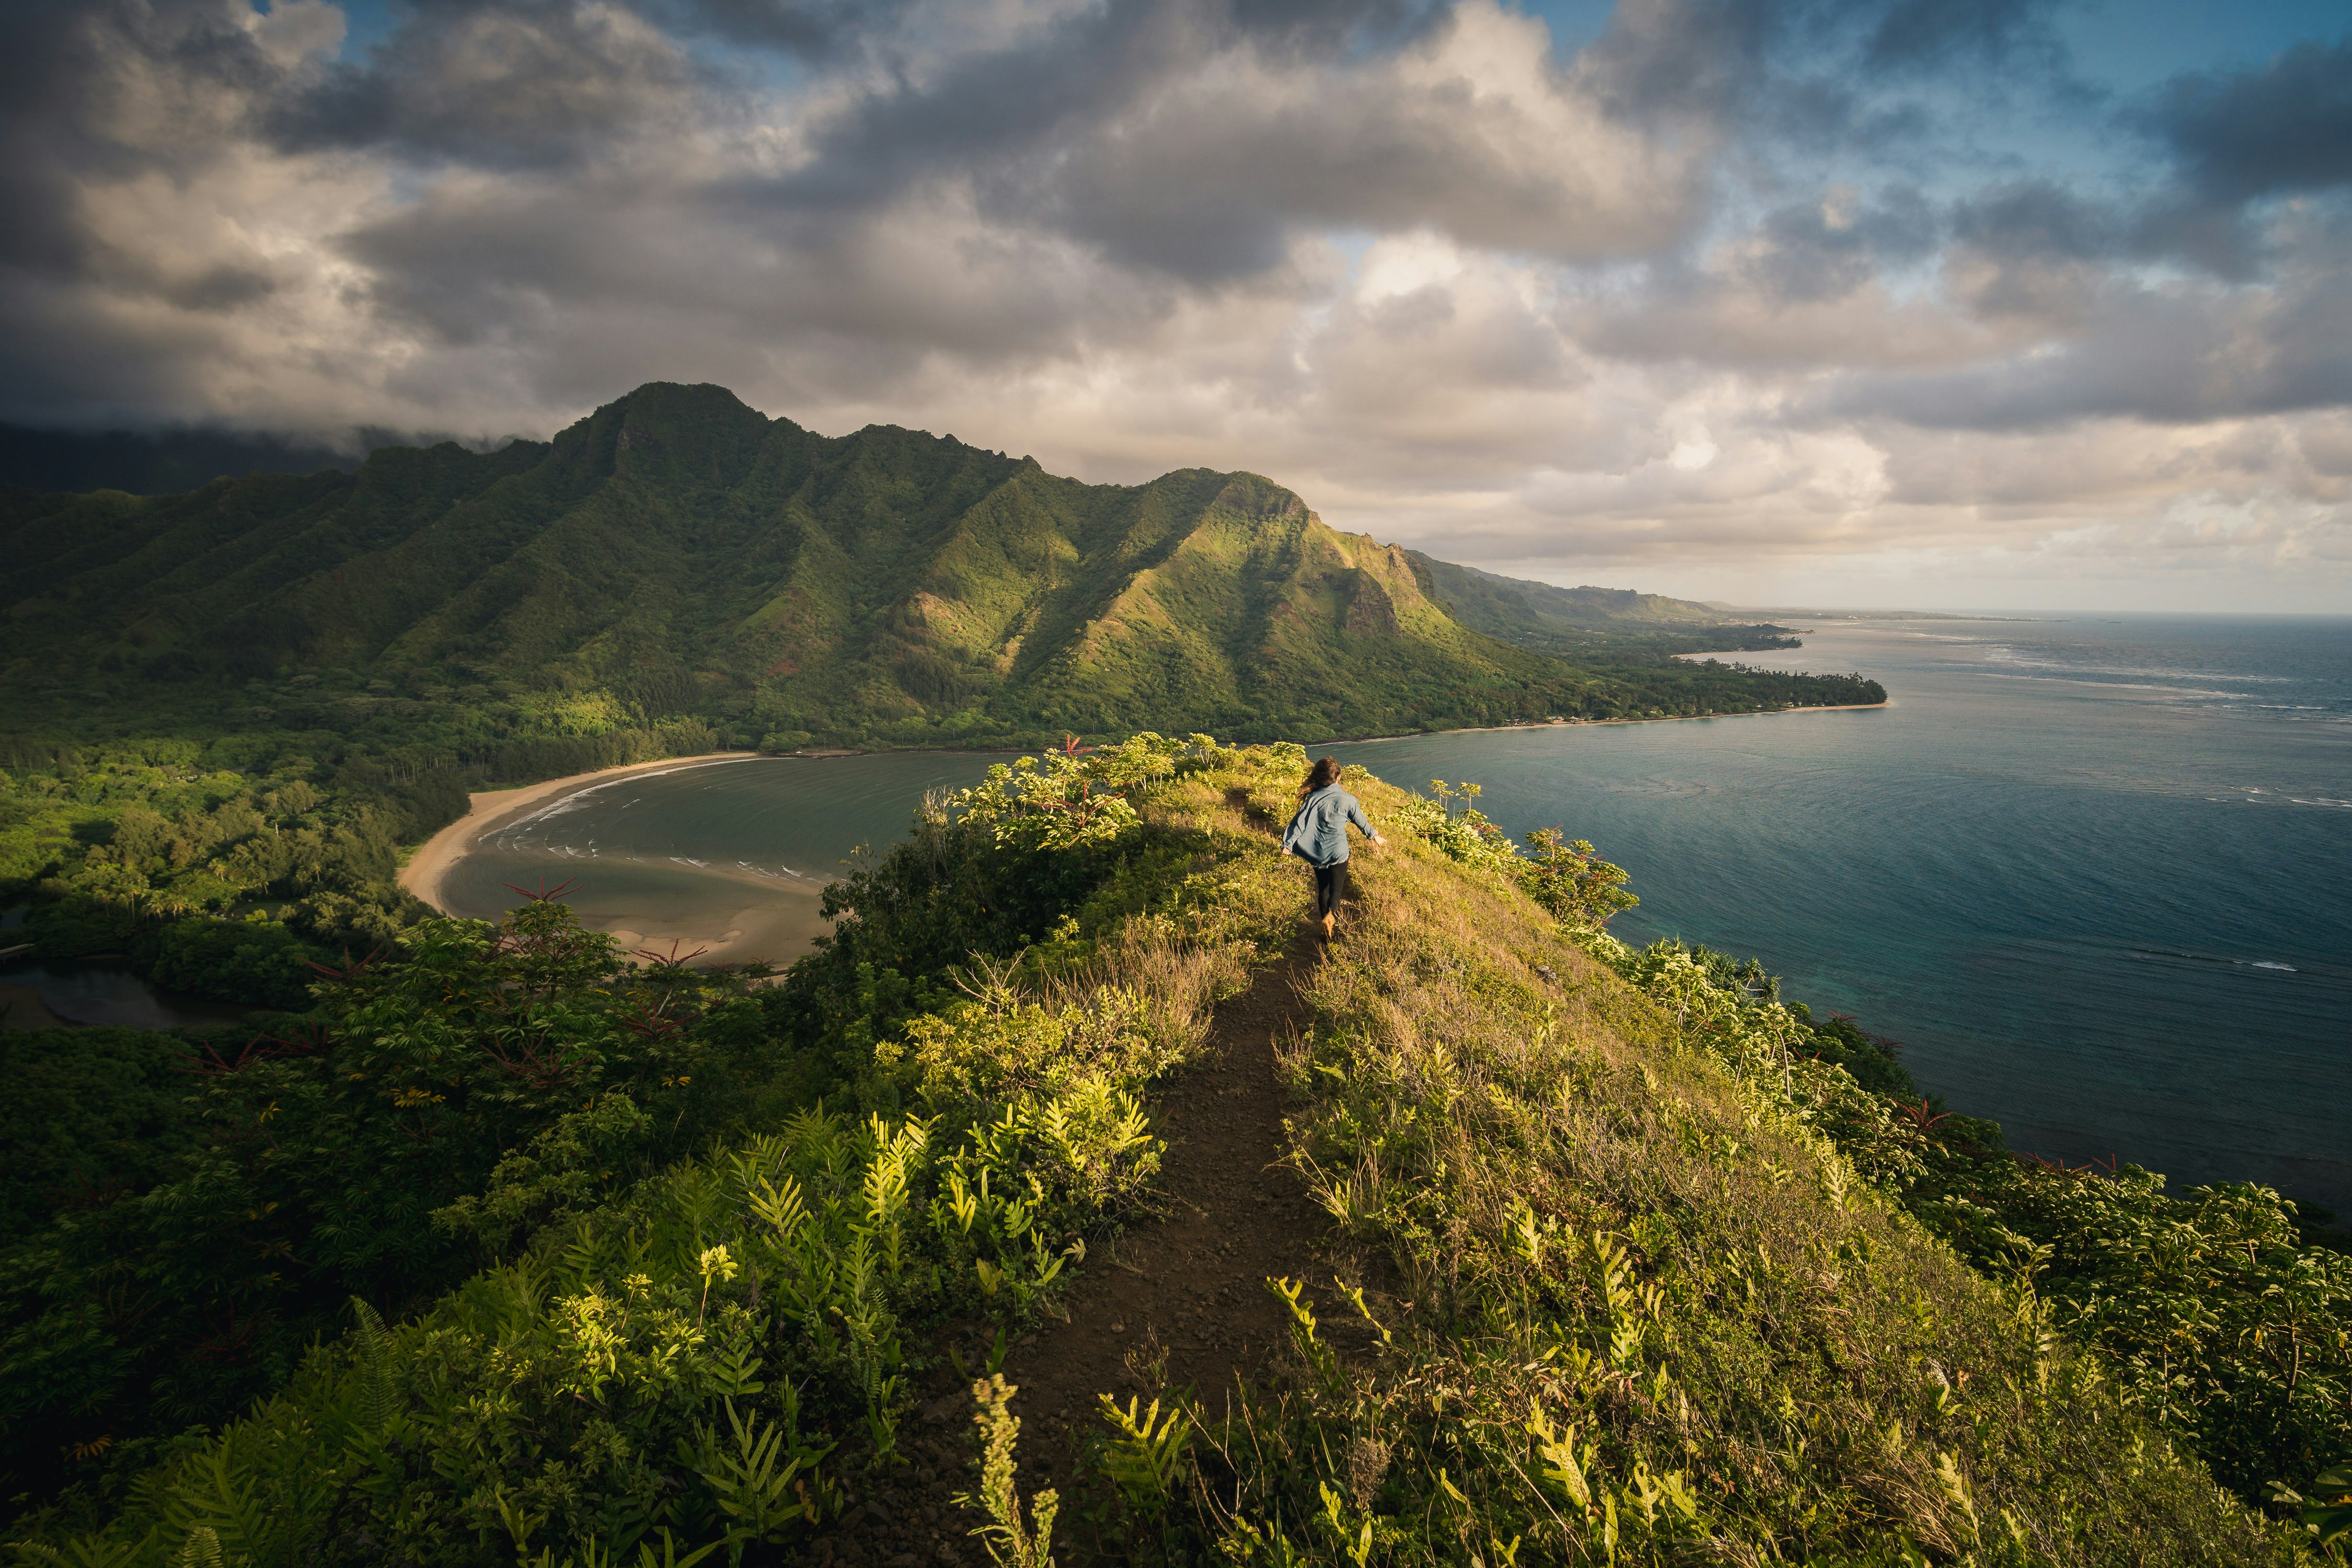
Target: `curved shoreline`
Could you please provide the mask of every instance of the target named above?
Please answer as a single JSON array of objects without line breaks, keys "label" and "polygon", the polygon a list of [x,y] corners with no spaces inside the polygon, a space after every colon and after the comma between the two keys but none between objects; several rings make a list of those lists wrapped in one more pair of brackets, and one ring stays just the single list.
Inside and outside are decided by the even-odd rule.
[{"label": "curved shoreline", "polygon": [[485,837],[552,798],[626,775],[763,759],[760,752],[730,752],[622,765],[522,786],[471,794],[468,814],[436,832],[417,848],[397,873],[397,884],[442,914],[450,913],[440,900],[441,886],[450,868]]}]

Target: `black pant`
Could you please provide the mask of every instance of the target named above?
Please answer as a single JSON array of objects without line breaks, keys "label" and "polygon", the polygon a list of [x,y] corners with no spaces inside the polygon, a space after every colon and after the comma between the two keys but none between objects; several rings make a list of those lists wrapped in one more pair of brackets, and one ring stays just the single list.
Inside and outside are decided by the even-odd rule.
[{"label": "black pant", "polygon": [[1317,912],[1318,918],[1334,915],[1345,895],[1348,873],[1348,861],[1342,860],[1329,866],[1314,868],[1317,897]]}]

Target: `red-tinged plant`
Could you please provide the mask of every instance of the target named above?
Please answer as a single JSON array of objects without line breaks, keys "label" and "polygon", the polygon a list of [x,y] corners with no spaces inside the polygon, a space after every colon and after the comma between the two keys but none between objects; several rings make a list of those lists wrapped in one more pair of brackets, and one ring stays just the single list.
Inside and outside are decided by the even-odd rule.
[{"label": "red-tinged plant", "polygon": [[484,1041],[484,1051],[499,1071],[541,1092],[572,1085],[575,1079],[578,1066],[570,1048],[552,1045],[543,1037],[525,1037],[511,1050],[492,1036]]},{"label": "red-tinged plant", "polygon": [[331,984],[348,984],[356,980],[386,956],[388,950],[384,944],[379,942],[355,962],[347,948],[343,951],[341,965],[323,964],[307,960],[308,966]]},{"label": "red-tinged plant", "polygon": [[1928,1100],[1924,1098],[1915,1104],[1896,1100],[1896,1107],[1920,1131],[1932,1133],[1940,1123],[1951,1118],[1952,1112],[1934,1113]]},{"label": "red-tinged plant", "polygon": [[290,1032],[286,1036],[257,1035],[242,1047],[234,1058],[224,1057],[216,1047],[207,1042],[199,1053],[181,1053],[182,1069],[200,1076],[216,1076],[240,1073],[252,1065],[263,1060],[326,1056],[336,1043],[331,1031],[323,1025],[315,1025]]},{"label": "red-tinged plant", "polygon": [[259,1318],[249,1315],[240,1320],[232,1307],[226,1327],[218,1334],[190,1346],[186,1352],[191,1361],[206,1363],[240,1360],[252,1347],[261,1326]]},{"label": "red-tinged plant", "polygon": [[642,1039],[656,1041],[667,1038],[682,1032],[683,1026],[676,1019],[664,1015],[661,1007],[667,1004],[666,997],[663,1004],[649,1007],[641,1004],[634,1012],[620,1016],[615,1019],[623,1028]]},{"label": "red-tinged plant", "polygon": [[267,1057],[283,1058],[326,1056],[335,1047],[336,1040],[331,1029],[323,1025],[313,1025],[301,1028],[292,1029],[283,1036],[260,1036],[255,1044],[266,1044],[267,1048],[260,1054]]}]

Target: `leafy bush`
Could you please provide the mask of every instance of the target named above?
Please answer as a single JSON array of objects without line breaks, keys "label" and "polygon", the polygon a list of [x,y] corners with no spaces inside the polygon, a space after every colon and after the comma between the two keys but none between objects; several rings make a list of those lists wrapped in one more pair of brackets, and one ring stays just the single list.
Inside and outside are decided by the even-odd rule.
[{"label": "leafy bush", "polygon": [[[491,1184],[513,1151],[594,1161],[559,1194],[536,1195],[546,1213],[625,1189],[630,1180],[735,1121],[750,1079],[771,1072],[758,1002],[730,980],[672,969],[628,970],[603,935],[581,931],[562,905],[532,904],[503,924],[431,921],[406,933],[397,962],[358,963],[326,985],[313,1016],[249,1039],[148,1037],[172,1055],[173,1160],[82,1206],[59,1209],[0,1259],[0,1455],[19,1490],[55,1483],[67,1453],[96,1444],[121,1448],[184,1425],[209,1421],[281,1384],[355,1293],[395,1312],[461,1278],[499,1235],[460,1202]],[[629,1137],[566,1144],[542,1136],[609,1096],[646,1111]],[[518,1215],[510,1166],[502,1215]]]},{"label": "leafy bush", "polygon": [[2167,1195],[2164,1178],[2134,1166],[2068,1168],[2008,1151],[1995,1124],[1939,1111],[1922,1099],[1883,1043],[1835,1017],[1820,1024],[1726,961],[1664,942],[1637,952],[1605,937],[1585,937],[1584,945],[1671,1016],[1680,1037],[1769,1094],[1829,1139],[1860,1173],[1990,1277],[2009,1283],[2058,1331],[2094,1351],[2126,1403],[2185,1438],[2240,1497],[2258,1502],[2271,1482],[2311,1478],[2352,1447],[2352,1256],[2305,1244],[2294,1207],[2273,1190],[2241,1183]]},{"label": "leafy bush", "polygon": [[205,997],[293,1011],[304,1010],[310,1003],[309,986],[316,977],[311,965],[318,954],[307,948],[284,924],[257,918],[236,921],[198,918],[173,922],[161,930],[152,975],[159,984]]},{"label": "leafy bush", "polygon": [[9,1088],[0,1101],[0,1145],[9,1156],[0,1169],[0,1246],[43,1227],[60,1211],[100,1207],[169,1178],[201,1137],[185,1103],[189,1086],[181,1068],[187,1042],[171,1036],[122,1028],[78,1028],[0,1032],[0,1078]]},{"label": "leafy bush", "polygon": [[[429,921],[404,936],[398,961],[362,965],[323,989],[323,1027],[235,1055],[215,1046],[198,1091],[224,1136],[150,1205],[115,1205],[115,1230],[21,1255],[33,1292],[8,1342],[9,1434],[27,1468],[60,1427],[114,1436],[116,1487],[88,1481],[32,1522],[40,1546],[155,1568],[203,1541],[272,1566],[379,1549],[418,1563],[478,1563],[487,1550],[601,1562],[669,1532],[737,1553],[783,1543],[836,1510],[845,1466],[887,1461],[906,1400],[912,1331],[950,1315],[1021,1319],[1136,1195],[1158,1157],[1134,1089],[1189,1052],[1286,895],[1277,878],[1235,877],[1222,863],[1255,847],[1246,837],[1140,820],[1061,847],[1026,847],[1002,821],[1038,808],[982,796],[929,815],[918,837],[866,870],[834,946],[759,991],[666,967],[627,971],[558,904],[528,905],[501,928]],[[226,1299],[266,1326],[236,1351],[241,1382],[173,1383],[161,1347]],[[1010,1021],[1045,1016],[1072,1037],[1115,1043],[1074,1074],[1005,1077],[990,1065]],[[110,1264],[115,1279],[171,1278],[191,1310],[142,1338],[91,1310]],[[1034,919],[1052,935],[959,1005],[952,942]],[[174,1419],[219,1420],[241,1394],[261,1402],[209,1440],[122,1439]],[[1052,767],[1098,796],[1135,758],[1131,752]],[[839,1078],[809,1066],[861,1037],[891,1047]],[[470,1258],[494,1261],[436,1302],[429,1289]],[[295,1335],[346,1323],[352,1333],[306,1355]]]}]

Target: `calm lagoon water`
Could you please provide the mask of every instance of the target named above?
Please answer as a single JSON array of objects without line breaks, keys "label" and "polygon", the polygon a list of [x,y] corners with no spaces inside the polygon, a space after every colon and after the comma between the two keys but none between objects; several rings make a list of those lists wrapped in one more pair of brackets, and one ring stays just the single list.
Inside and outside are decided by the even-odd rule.
[{"label": "calm lagoon water", "polygon": [[806,952],[827,926],[817,912],[821,891],[865,846],[880,850],[904,836],[927,791],[975,784],[999,755],[935,752],[734,761],[629,775],[571,794],[503,828],[450,867],[442,887],[442,900],[455,914],[493,919],[520,902],[516,890],[573,885],[565,896],[589,925],[627,932],[666,952],[673,940],[691,950],[741,932],[731,949],[712,953],[717,959],[785,961]]},{"label": "calm lagoon water", "polygon": [[247,1009],[212,1002],[150,984],[119,962],[19,961],[0,966],[0,1027],[26,1028],[49,1026],[50,1020],[71,1025],[116,1026],[152,1030],[217,1028],[239,1023]]},{"label": "calm lagoon water", "polygon": [[[1628,868],[1643,903],[1615,924],[1630,941],[1671,934],[1761,960],[1786,979],[1786,994],[1900,1040],[1920,1082],[1960,1110],[2001,1121],[2015,1144],[2077,1161],[2113,1154],[2189,1182],[2252,1178],[2352,1213],[2352,619],[2141,618],[1825,623],[1788,658],[1793,668],[1858,669],[1885,682],[1894,700],[1882,710],[1435,735],[1329,747],[1398,784],[1476,780],[1487,812],[1514,834],[1558,824]],[[579,879],[573,900],[594,924],[704,941],[740,929],[787,957],[820,931],[815,893],[858,845],[895,840],[927,789],[974,783],[993,757],[929,753],[729,763],[617,781],[519,826],[454,868],[445,890],[461,913],[494,915],[516,901],[503,884]]]}]

